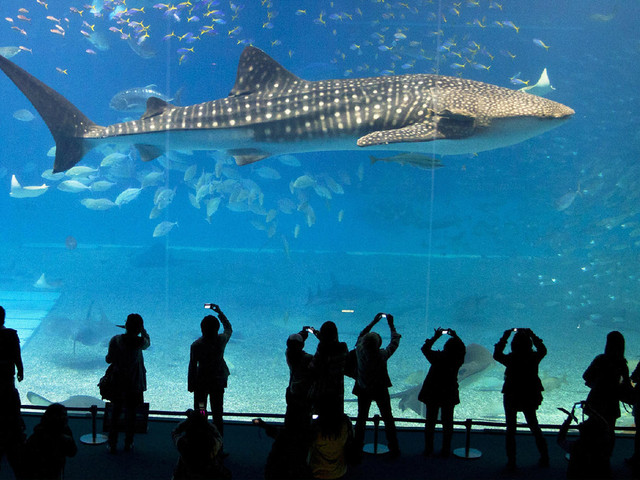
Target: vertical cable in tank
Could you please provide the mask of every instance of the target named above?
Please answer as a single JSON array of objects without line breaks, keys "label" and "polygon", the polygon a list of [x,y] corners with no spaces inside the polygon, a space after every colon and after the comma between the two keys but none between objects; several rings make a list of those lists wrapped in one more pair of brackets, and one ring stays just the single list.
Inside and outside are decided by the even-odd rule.
[{"label": "vertical cable in tank", "polygon": [[[168,323],[170,319],[169,314],[169,288],[170,284],[169,271],[169,238],[167,234],[164,237],[165,244],[164,271],[164,304],[163,321]],[[170,42],[166,42],[166,47],[165,52],[166,58],[165,91],[168,96],[172,96],[171,81],[172,75],[171,68],[172,64],[171,59],[171,51]],[[165,135],[165,160],[164,164],[165,176],[165,188],[169,188],[170,166],[171,159],[167,154],[170,150],[170,143],[171,135]],[[166,34],[171,34],[171,21],[166,21]],[[168,205],[164,214],[167,221],[170,205]]]},{"label": "vertical cable in tank", "polygon": [[[426,289],[425,314],[425,334],[428,334],[430,299],[431,275],[432,246],[433,230],[433,211],[434,201],[435,179],[435,168],[431,168],[431,175],[430,191],[429,206],[428,230],[427,247],[427,266]],[[439,54],[441,45],[441,35],[437,33],[436,38],[435,74],[440,75],[440,58]],[[439,0],[438,5],[437,28],[437,32],[441,32],[442,22],[442,1]],[[432,156],[435,156],[435,142],[432,142]],[[434,89],[434,97],[438,95],[437,88],[437,84]]]}]

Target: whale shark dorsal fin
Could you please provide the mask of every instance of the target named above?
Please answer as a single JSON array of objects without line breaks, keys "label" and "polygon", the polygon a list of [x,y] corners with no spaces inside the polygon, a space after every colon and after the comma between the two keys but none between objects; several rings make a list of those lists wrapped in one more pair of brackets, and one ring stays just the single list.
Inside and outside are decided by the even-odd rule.
[{"label": "whale shark dorsal fin", "polygon": [[147,119],[159,115],[163,113],[167,110],[174,107],[173,105],[157,97],[149,97],[146,104],[146,110],[141,117],[141,119]]},{"label": "whale shark dorsal fin", "polygon": [[252,46],[247,46],[240,56],[235,84],[229,95],[231,97],[247,95],[258,92],[271,92],[283,90],[296,82],[303,82],[303,80],[290,72],[283,67],[276,61],[260,49]]}]

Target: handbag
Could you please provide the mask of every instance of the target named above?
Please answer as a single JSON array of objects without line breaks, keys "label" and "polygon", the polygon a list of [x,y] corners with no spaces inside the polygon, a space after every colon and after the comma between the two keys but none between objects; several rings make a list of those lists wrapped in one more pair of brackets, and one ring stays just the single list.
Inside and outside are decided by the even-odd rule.
[{"label": "handbag", "polygon": [[115,375],[114,374],[114,365],[110,364],[107,369],[103,377],[99,381],[98,385],[101,397],[106,400],[113,401],[116,396],[117,391]]},{"label": "handbag", "polygon": [[344,370],[344,374],[351,378],[356,379],[357,373],[357,363],[356,350],[352,348],[347,354],[345,362]]}]

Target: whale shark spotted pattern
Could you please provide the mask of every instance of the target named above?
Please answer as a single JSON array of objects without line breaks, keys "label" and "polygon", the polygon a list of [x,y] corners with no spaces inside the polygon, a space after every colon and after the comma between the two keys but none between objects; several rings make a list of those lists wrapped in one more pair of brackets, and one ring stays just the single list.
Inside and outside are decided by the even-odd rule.
[{"label": "whale shark spotted pattern", "polygon": [[454,77],[427,74],[307,81],[295,76],[258,48],[249,46],[241,53],[235,84],[228,97],[181,108],[155,97],[148,98],[146,111],[140,119],[102,127],[94,123],[64,97],[4,57],[0,57],[0,68],[22,91],[42,116],[57,143],[53,172],[66,171],[80,161],[88,151],[102,144],[135,145],[144,161],[155,159],[169,149],[204,150],[226,150],[241,166],[273,155],[319,151],[368,149],[436,154],[456,154],[473,153],[515,144],[558,126],[575,113],[571,108],[547,99],[490,84]]}]

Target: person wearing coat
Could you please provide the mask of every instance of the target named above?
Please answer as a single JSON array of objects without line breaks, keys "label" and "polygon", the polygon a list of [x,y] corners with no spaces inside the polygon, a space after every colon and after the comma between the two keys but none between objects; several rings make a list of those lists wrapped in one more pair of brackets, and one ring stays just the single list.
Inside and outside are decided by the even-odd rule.
[{"label": "person wearing coat", "polygon": [[105,361],[113,366],[113,372],[115,388],[114,398],[112,399],[113,407],[110,432],[108,438],[108,449],[110,453],[116,453],[118,434],[118,421],[124,409],[125,412],[125,451],[129,451],[133,446],[133,439],[135,430],[136,410],[144,402],[143,393],[147,388],[146,370],[144,364],[143,351],[150,347],[150,337],[144,328],[143,319],[139,314],[133,313],[128,316],[124,326],[126,333],[111,337]]},{"label": "person wearing coat", "polygon": [[[459,369],[463,365],[466,352],[466,347],[454,330],[437,328],[432,338],[426,339],[421,351],[431,365],[417,398],[426,405],[425,438],[425,448],[423,454],[428,457],[432,454],[434,447],[434,439],[435,427],[440,411],[443,427],[443,436],[441,456],[447,458],[450,454],[453,432],[454,408],[460,403],[458,382],[457,378]],[[433,350],[433,346],[440,337],[446,334],[452,336],[446,342],[442,351]]]}]

